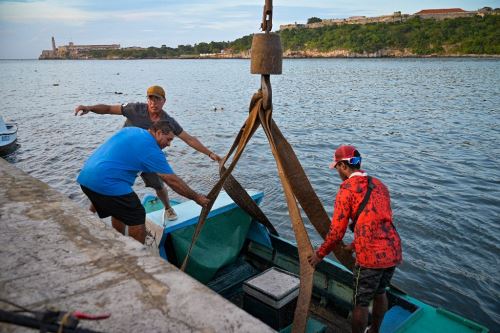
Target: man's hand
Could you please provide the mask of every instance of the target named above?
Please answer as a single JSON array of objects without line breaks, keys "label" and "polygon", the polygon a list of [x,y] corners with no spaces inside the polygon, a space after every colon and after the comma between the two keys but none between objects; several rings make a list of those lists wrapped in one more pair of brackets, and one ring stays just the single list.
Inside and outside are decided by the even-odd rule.
[{"label": "man's hand", "polygon": [[316,267],[317,264],[322,261],[316,254],[317,253],[313,253],[313,254],[308,256],[308,261],[309,263],[313,268]]},{"label": "man's hand", "polygon": [[221,157],[216,154],[212,152],[210,152],[208,156],[214,161],[217,161],[218,162],[222,160]]},{"label": "man's hand", "polygon": [[80,105],[75,108],[75,116],[79,115],[81,116],[86,114],[90,111],[86,106]]},{"label": "man's hand", "polygon": [[205,207],[210,203],[210,199],[209,199],[204,195],[198,194],[195,200],[196,203],[203,207]]}]

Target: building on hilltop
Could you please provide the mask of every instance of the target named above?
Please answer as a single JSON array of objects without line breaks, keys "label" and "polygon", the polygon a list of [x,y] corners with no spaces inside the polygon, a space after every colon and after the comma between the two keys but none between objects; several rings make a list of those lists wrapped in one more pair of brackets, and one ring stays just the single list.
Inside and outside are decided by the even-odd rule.
[{"label": "building on hilltop", "polygon": [[51,59],[84,59],[88,58],[88,53],[92,51],[113,50],[120,49],[120,44],[98,45],[75,45],[72,41],[67,45],[56,47],[55,40],[52,36],[52,50],[43,50],[41,55],[39,57],[40,60]]},{"label": "building on hilltop", "polygon": [[353,16],[348,18],[342,19],[324,19],[320,22],[316,22],[307,24],[294,24],[280,25],[280,30],[283,30],[299,28],[319,28],[327,26],[341,25],[346,24],[361,24],[378,23],[382,23],[401,22],[407,19],[410,16],[407,14],[402,14],[399,10],[391,15],[386,15],[374,17],[358,16]]},{"label": "building on hilltop", "polygon": [[447,9],[425,9],[418,12],[413,15],[425,19],[432,19],[441,20],[453,18],[466,17],[473,16],[477,15],[477,11],[466,11],[460,8],[451,8]]},{"label": "building on hilltop", "polygon": [[403,22],[412,17],[419,17],[423,19],[434,19],[439,20],[463,17],[469,17],[477,15],[483,16],[487,14],[495,14],[497,9],[493,10],[487,6],[479,11],[466,11],[460,8],[438,9],[424,9],[412,15],[407,14],[403,14],[399,11],[394,12],[392,15],[386,15],[373,17],[359,16],[354,16],[344,19],[324,19],[320,22],[316,22],[307,24],[297,24],[296,22],[293,24],[280,25],[280,30],[287,30],[299,28],[319,28],[327,26],[331,26],[349,24],[358,24],[383,23]]}]

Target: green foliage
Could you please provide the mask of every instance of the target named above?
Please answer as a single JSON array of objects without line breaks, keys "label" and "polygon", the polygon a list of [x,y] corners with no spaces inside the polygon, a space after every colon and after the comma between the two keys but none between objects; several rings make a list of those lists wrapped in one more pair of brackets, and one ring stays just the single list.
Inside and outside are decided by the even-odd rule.
[{"label": "green foliage", "polygon": [[234,53],[242,52],[250,50],[252,42],[253,35],[247,35],[232,42],[228,45],[230,49],[232,49]]},{"label": "green foliage", "polygon": [[223,50],[229,47],[230,42],[212,42],[208,43],[202,42],[193,46],[191,45],[179,45],[175,48],[167,47],[163,44],[161,48],[152,47],[144,48],[127,48],[116,50],[109,50],[91,51],[86,54],[91,58],[102,59],[124,58],[127,59],[138,59],[161,58],[177,58],[183,56],[197,57],[201,54],[207,54],[219,53]]},{"label": "green foliage", "polygon": [[[311,50],[323,52],[337,50],[347,50],[358,53],[371,53],[385,49],[408,50],[416,55],[475,54],[500,54],[500,15],[487,15],[483,17],[479,16],[440,20],[412,18],[403,22],[342,25],[327,26],[315,29],[299,28],[280,31],[283,50],[298,51]],[[92,51],[87,54],[90,58],[107,59],[120,58],[131,59],[154,58],[175,58],[185,56],[197,57],[201,54],[217,54],[224,50],[230,50],[234,53],[250,51],[252,40],[252,35],[248,35],[230,42],[203,42],[193,45],[179,45],[175,48],[165,47],[134,48],[104,51]],[[312,17],[308,20],[309,24],[316,18]]]},{"label": "green foliage", "polygon": [[317,17],[312,17],[307,20],[307,24],[322,22],[322,19],[321,19]]},{"label": "green foliage", "polygon": [[327,26],[315,29],[298,28],[284,30],[280,32],[283,49],[292,51],[307,50],[330,51],[343,49],[359,53],[367,52],[369,53],[384,49],[409,50],[417,55],[442,54],[500,54],[500,15],[487,15],[483,17],[478,16],[452,19],[440,20],[413,18],[404,22],[388,23],[375,23],[363,25],[345,25]]}]

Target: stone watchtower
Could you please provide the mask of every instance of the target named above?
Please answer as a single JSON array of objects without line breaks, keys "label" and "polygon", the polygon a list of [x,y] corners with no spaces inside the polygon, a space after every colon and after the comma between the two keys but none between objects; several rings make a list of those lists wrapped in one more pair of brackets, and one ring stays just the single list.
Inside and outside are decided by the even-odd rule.
[{"label": "stone watchtower", "polygon": [[56,46],[55,42],[55,38],[53,36],[52,38],[52,51],[55,53],[57,49]]}]

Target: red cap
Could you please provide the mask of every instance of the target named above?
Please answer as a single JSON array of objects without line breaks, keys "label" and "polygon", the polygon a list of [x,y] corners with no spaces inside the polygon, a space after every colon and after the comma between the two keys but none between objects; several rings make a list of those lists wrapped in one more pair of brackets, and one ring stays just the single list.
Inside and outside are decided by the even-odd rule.
[{"label": "red cap", "polygon": [[337,163],[343,160],[348,160],[353,157],[355,157],[353,152],[357,151],[357,148],[353,146],[349,145],[340,145],[336,150],[333,157],[333,162],[329,165],[330,169],[334,169]]}]

